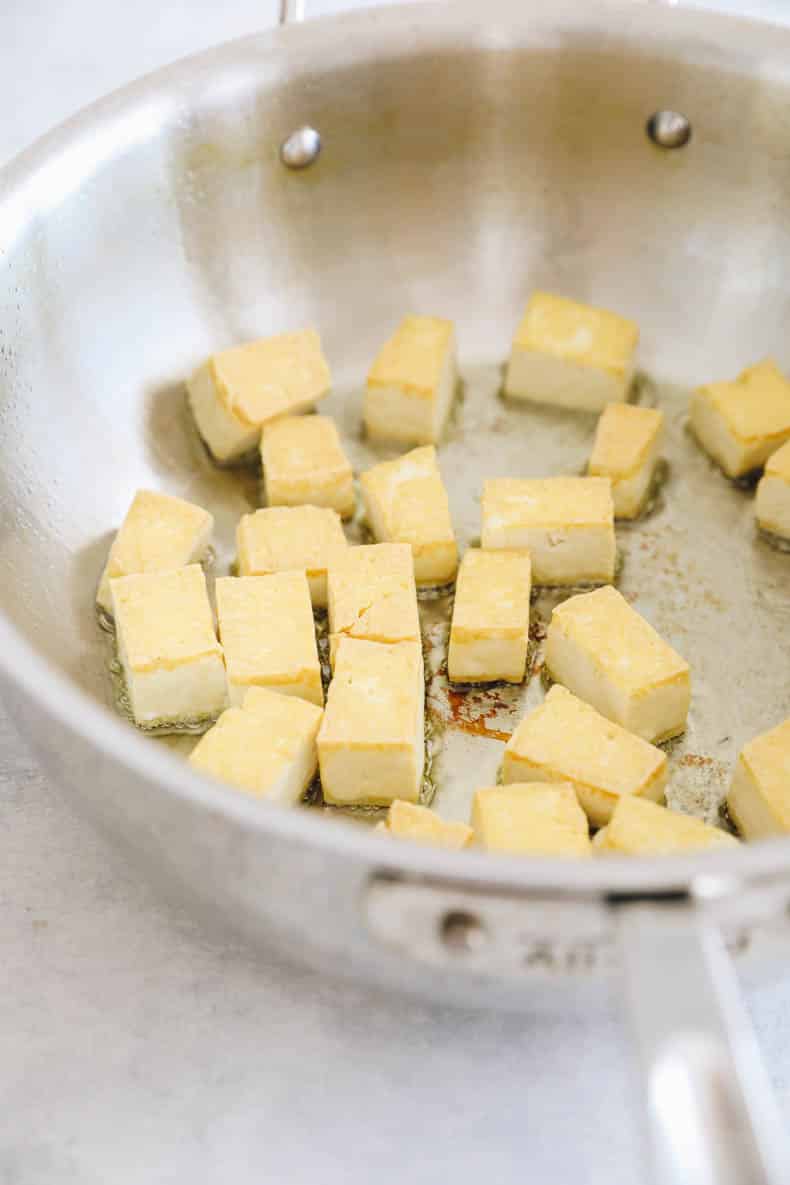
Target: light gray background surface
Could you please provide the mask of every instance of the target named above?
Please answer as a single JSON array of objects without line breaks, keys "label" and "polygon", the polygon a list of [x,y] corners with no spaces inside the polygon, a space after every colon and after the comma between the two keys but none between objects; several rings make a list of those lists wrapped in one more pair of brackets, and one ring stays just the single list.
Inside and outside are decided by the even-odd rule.
[{"label": "light gray background surface", "polygon": [[[420,1185],[436,1182],[642,1185],[636,1107],[616,999],[608,1016],[551,1020],[452,1011],[378,997],[283,965],[197,927],[186,913],[156,897],[119,853],[107,846],[44,778],[0,714],[0,1182],[4,1185],[135,1185],[276,1182],[280,1185]],[[273,0],[133,0],[3,0],[0,42],[0,164],[49,127],[102,93],[179,56],[269,25],[276,15]],[[776,1087],[790,1108],[790,968],[786,980],[750,995],[749,1002]],[[760,15],[790,20],[790,4],[779,0],[755,6]],[[342,5],[320,0],[312,11],[325,12]]]}]

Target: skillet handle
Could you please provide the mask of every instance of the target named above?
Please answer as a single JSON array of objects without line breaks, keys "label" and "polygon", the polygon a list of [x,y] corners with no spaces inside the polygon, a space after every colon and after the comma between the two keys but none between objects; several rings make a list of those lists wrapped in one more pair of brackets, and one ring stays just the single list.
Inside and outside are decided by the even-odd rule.
[{"label": "skillet handle", "polygon": [[280,0],[279,17],[279,23],[281,26],[303,22],[306,18],[306,0]]},{"label": "skillet handle", "polygon": [[740,995],[734,971],[720,934],[693,913],[671,904],[629,904],[620,906],[619,937],[626,992],[641,1068],[646,1116],[655,1185],[786,1185],[790,1180],[787,1135]]}]

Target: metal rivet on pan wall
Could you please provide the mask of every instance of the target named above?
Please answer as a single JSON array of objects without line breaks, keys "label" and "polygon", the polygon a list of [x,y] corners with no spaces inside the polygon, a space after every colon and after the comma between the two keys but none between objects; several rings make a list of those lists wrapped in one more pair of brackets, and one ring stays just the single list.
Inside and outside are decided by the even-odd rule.
[{"label": "metal rivet on pan wall", "polygon": [[450,911],[441,919],[440,932],[442,942],[449,949],[460,953],[478,951],[486,942],[486,935],[485,930],[480,920],[473,915],[463,911]]},{"label": "metal rivet on pan wall", "polygon": [[647,135],[655,145],[667,149],[674,149],[684,147],[689,141],[691,137],[691,124],[687,117],[681,113],[670,110],[661,110],[654,113],[648,120],[646,126]]},{"label": "metal rivet on pan wall", "polygon": [[321,150],[321,138],[319,133],[314,127],[304,126],[295,131],[282,142],[280,149],[280,158],[286,167],[297,170],[309,167],[317,160]]}]

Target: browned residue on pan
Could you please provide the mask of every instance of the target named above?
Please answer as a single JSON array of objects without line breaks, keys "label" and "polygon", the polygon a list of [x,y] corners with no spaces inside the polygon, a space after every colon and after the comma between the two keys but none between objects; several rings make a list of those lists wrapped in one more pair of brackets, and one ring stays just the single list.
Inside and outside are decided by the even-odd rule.
[{"label": "browned residue on pan", "polygon": [[497,693],[497,689],[488,688],[484,691],[472,689],[460,691],[448,686],[446,693],[449,710],[448,725],[473,735],[506,742],[510,739],[511,733],[490,727],[487,721],[503,710],[507,710],[508,704]]},{"label": "browned residue on pan", "polygon": [[699,754],[693,753],[687,753],[680,757],[678,764],[684,767],[708,767],[719,763],[715,762],[713,758]]}]

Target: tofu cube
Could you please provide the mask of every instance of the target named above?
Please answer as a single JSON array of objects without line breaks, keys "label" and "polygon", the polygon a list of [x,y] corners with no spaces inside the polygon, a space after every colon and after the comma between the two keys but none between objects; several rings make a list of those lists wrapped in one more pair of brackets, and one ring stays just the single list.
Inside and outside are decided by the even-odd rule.
[{"label": "tofu cube", "polygon": [[318,415],[285,416],[264,426],[261,437],[261,453],[266,499],[269,506],[296,506],[307,505],[331,508],[346,519],[353,515],[355,507],[352,467],[342,447],[337,427],[331,418]]},{"label": "tofu cube", "polygon": [[756,500],[756,518],[760,528],[781,538],[790,540],[790,440],[766,461],[765,471],[757,487]]},{"label": "tofu cube", "polygon": [[231,705],[238,706],[251,686],[266,686],[285,695],[293,695],[322,706],[323,692],[309,588],[304,572],[283,572],[265,576],[225,577],[215,582],[219,630],[225,653]]},{"label": "tofu cube", "polygon": [[420,793],[424,761],[424,679],[421,647],[416,644],[385,644],[343,637],[338,644],[334,673],[328,692],[326,709],[318,737],[319,764],[324,798],[328,803],[346,805],[386,805],[397,798],[416,803]]},{"label": "tofu cube", "polygon": [[525,679],[528,651],[531,579],[531,565],[529,552],[469,550],[464,555],[458,575],[451,625],[448,656],[448,673],[451,683],[483,683],[501,680],[518,684]]},{"label": "tofu cube", "polygon": [[615,518],[633,519],[639,516],[646,503],[659,457],[665,415],[660,410],[623,403],[611,403],[605,408],[598,422],[592,453],[588,465],[588,475],[606,477],[611,479]]},{"label": "tofu cube", "polygon": [[369,438],[397,441],[413,444],[428,444],[438,442],[451,407],[457,383],[456,343],[453,322],[441,318],[411,315],[404,318],[392,338],[383,346],[368,375],[364,403],[364,425]]},{"label": "tofu cube", "polygon": [[517,783],[478,790],[473,799],[472,820],[476,843],[488,850],[520,855],[583,857],[591,855],[588,820],[578,801],[574,788],[568,781],[549,785],[545,782]]},{"label": "tofu cube", "polygon": [[590,822],[597,827],[607,823],[618,800],[625,794],[662,801],[667,778],[667,757],[661,750],[608,720],[563,687],[555,685],[550,690],[543,704],[524,717],[506,746],[503,767],[503,782],[571,782]]},{"label": "tofu cube", "polygon": [[214,522],[212,514],[200,507],[176,497],[146,490],[138,490],[110,549],[97,594],[97,604],[107,615],[112,613],[110,579],[135,574],[165,571],[202,562],[209,552]]},{"label": "tofu cube", "polygon": [[451,849],[461,849],[469,846],[473,838],[473,829],[464,823],[444,820],[428,807],[398,799],[391,803],[384,829],[390,834],[399,838]]},{"label": "tofu cube", "polygon": [[607,717],[638,736],[653,742],[664,741],[685,731],[690,699],[690,671],[688,663],[675,652],[614,587],[606,586],[591,592],[571,597],[553,610],[546,643],[545,663],[553,678]]},{"label": "tofu cube", "polygon": [[639,335],[638,325],[614,313],[543,292],[535,292],[531,297],[514,339],[504,385],[504,394],[514,398],[595,412],[600,412],[608,403],[626,401],[633,374],[634,357]]},{"label": "tofu cube", "polygon": [[711,383],[694,391],[691,403],[691,425],[700,444],[729,477],[735,478],[746,474],[764,465],[769,456],[790,439],[790,384],[773,360],[768,359],[743,371],[735,381]]},{"label": "tofu cube", "polygon": [[332,662],[339,639],[343,636],[381,643],[420,642],[421,638],[412,553],[408,544],[378,544],[350,547],[344,552],[335,555],[328,572],[328,614]]},{"label": "tofu cube", "polygon": [[200,435],[216,461],[227,464],[243,460],[258,447],[263,426],[277,417],[309,410],[328,393],[331,383],[330,371],[322,353],[319,336],[313,329],[282,334],[225,350],[212,356],[194,374],[187,384],[189,402]]},{"label": "tofu cube", "polygon": [[702,850],[737,846],[738,842],[732,835],[697,818],[674,811],[651,801],[628,796],[619,800],[607,826],[598,831],[593,840],[594,854],[606,855],[613,854],[655,856],[675,854],[693,850]]},{"label": "tofu cube", "polygon": [[482,547],[486,550],[529,550],[532,562],[532,579],[537,586],[569,586],[610,582],[614,579],[616,560],[614,513],[610,479],[601,477],[551,477],[542,479],[495,479],[485,481],[482,500]]},{"label": "tofu cube", "polygon": [[236,527],[239,576],[258,576],[287,571],[301,571],[306,575],[314,608],[325,608],[327,604],[327,570],[336,555],[347,550],[348,544],[337,511],[313,506],[265,508],[243,516]]},{"label": "tofu cube", "polygon": [[783,723],[749,741],[743,748],[738,758],[727,799],[729,812],[741,835],[748,840],[780,835],[790,832],[790,716]]},{"label": "tofu cube", "polygon": [[432,445],[412,450],[394,461],[380,463],[361,475],[360,484],[369,522],[377,541],[408,543],[412,549],[416,582],[419,587],[441,586],[455,579],[458,563],[458,551],[451,519],[448,499],[438,466],[436,451]]},{"label": "tofu cube", "polygon": [[172,732],[191,730],[198,724],[213,721],[228,704],[228,687],[222,649],[216,637],[204,572],[198,564],[164,572],[134,574],[109,580],[118,652],[133,718],[138,727]]},{"label": "tofu cube", "polygon": [[316,739],[323,712],[318,706],[292,696],[286,696],[262,687],[250,687],[241,706],[232,708],[223,713],[217,722],[200,740],[190,756],[190,763],[197,771],[256,796],[287,806],[295,805],[302,797],[316,774],[317,766]]}]

